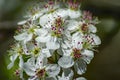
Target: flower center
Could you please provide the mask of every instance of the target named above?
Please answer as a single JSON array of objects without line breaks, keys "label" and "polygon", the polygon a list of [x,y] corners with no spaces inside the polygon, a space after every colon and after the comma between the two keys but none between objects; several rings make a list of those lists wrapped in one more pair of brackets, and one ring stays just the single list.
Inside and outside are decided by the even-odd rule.
[{"label": "flower center", "polygon": [[40,48],[36,47],[37,48],[33,48],[35,49],[31,52],[36,56],[38,56],[39,52],[40,52]]},{"label": "flower center", "polygon": [[30,28],[29,30],[28,28],[28,33],[34,33],[34,28]]},{"label": "flower center", "polygon": [[94,43],[94,39],[88,35],[86,36],[84,36],[84,42],[83,47],[86,48],[90,49],[94,46],[91,45]]},{"label": "flower center", "polygon": [[44,8],[48,10],[48,13],[50,13],[54,12],[55,8],[54,10],[55,3],[51,0],[49,0],[47,4],[43,6],[45,7]]},{"label": "flower center", "polygon": [[81,29],[83,33],[88,32],[88,28],[87,24],[83,24],[81,27]]},{"label": "flower center", "polygon": [[44,69],[40,69],[36,71],[36,75],[40,78],[43,78],[45,76],[46,72],[46,70]]},{"label": "flower center", "polygon": [[73,54],[74,58],[80,58],[81,56],[80,51],[81,53],[81,50],[76,48],[73,49]]},{"label": "flower center", "polygon": [[76,0],[72,1],[74,0],[69,0],[68,3],[69,8],[72,10],[78,10],[79,8],[79,4]]},{"label": "flower center", "polygon": [[63,30],[64,30],[63,26],[64,22],[61,18],[61,17],[58,16],[58,19],[57,17],[54,23],[55,24],[50,26],[52,26],[51,31],[52,29],[52,36],[54,36],[61,37],[62,35]]}]

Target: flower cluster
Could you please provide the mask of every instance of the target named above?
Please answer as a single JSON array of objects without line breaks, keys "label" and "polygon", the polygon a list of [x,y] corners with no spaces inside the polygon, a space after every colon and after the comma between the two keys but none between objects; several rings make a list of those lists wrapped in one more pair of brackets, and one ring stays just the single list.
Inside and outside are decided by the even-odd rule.
[{"label": "flower cluster", "polygon": [[85,73],[87,66],[90,62],[94,56],[94,48],[98,46],[101,42],[100,38],[95,34],[97,30],[95,26],[98,22],[98,20],[93,18],[90,12],[84,11],[86,12],[82,12],[79,10],[80,4],[74,1],[70,0],[67,7],[61,7],[60,2],[55,2],[51,0],[49,0],[48,3],[41,3],[42,6],[38,5],[34,6],[27,12],[29,12],[26,17],[28,18],[18,23],[19,27],[15,34],[14,38],[16,41],[14,45],[12,47],[10,51],[9,49],[11,63],[8,65],[8,69],[11,69],[14,65],[15,62],[18,58],[18,68],[15,73],[23,80],[26,78],[24,78],[24,74],[26,74],[28,79],[27,80],[78,80],[87,80],[83,77],[76,77],[76,75],[80,75],[80,76],[84,73]]}]

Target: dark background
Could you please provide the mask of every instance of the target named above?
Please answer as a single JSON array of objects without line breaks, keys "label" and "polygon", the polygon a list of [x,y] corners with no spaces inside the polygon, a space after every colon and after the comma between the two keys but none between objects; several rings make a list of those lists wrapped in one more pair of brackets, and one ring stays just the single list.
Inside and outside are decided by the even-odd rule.
[{"label": "dark background", "polygon": [[[95,56],[91,63],[91,64],[88,65],[88,69],[86,73],[83,76],[87,78],[89,80],[120,80],[120,0],[81,0],[83,1],[81,7],[82,10],[87,10],[92,12],[94,16],[97,16],[101,22],[101,23],[97,25],[98,31],[97,33],[100,37],[102,41],[102,43],[98,49],[100,51],[97,53],[95,53]],[[30,0],[0,0],[0,80],[13,80],[13,79],[9,77],[13,76],[11,77],[15,76],[11,73],[14,73],[10,70],[7,70],[6,67],[9,62],[8,54],[6,52],[9,48],[10,45],[13,44],[13,37],[14,33],[17,28],[17,24],[16,23],[20,20],[22,16],[21,14],[22,8],[30,2]]]}]

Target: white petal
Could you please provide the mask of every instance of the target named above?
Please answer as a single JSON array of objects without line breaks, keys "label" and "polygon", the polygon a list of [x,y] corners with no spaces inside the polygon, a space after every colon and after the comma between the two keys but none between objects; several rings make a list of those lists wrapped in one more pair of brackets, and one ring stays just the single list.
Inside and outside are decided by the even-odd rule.
[{"label": "white petal", "polygon": [[28,34],[25,39],[24,43],[25,43],[31,40],[33,35],[32,33],[30,34]]},{"label": "white petal", "polygon": [[44,36],[48,34],[48,31],[45,29],[36,29],[34,30],[36,34],[40,36]]},{"label": "white petal", "polygon": [[35,58],[33,57],[29,58],[27,61],[27,65],[30,65],[34,67],[35,65]]},{"label": "white petal", "polygon": [[14,53],[11,57],[10,55],[10,59],[13,63],[17,58],[18,56],[17,52],[15,55]]},{"label": "white petal", "polygon": [[57,52],[59,55],[63,55],[63,51],[61,49],[61,48],[57,50]]},{"label": "white petal", "polygon": [[91,60],[92,60],[94,56],[94,52],[89,50],[85,50],[81,53],[82,55],[82,59],[88,64],[89,64]]},{"label": "white petal", "polygon": [[85,73],[87,65],[86,67],[86,65],[85,61],[81,59],[80,59],[76,61],[74,67],[78,74],[81,75],[84,73]]},{"label": "white petal", "polygon": [[42,49],[41,53],[46,57],[50,57],[51,55],[49,49]]},{"label": "white petal", "polygon": [[47,60],[48,62],[47,58],[41,55],[39,56],[38,57],[36,63],[36,65],[35,65],[37,69],[40,68],[45,67],[43,66],[47,65]]},{"label": "white petal", "polygon": [[68,22],[67,29],[71,32],[73,32],[77,30],[77,28],[79,25],[78,21],[73,20],[69,20]]},{"label": "white petal", "polygon": [[36,77],[38,76],[32,76],[27,80],[40,80]]},{"label": "white petal", "polygon": [[89,35],[92,36],[94,41],[95,45],[100,45],[101,44],[101,40],[100,39],[97,35],[93,34]]},{"label": "white petal", "polygon": [[30,59],[29,58],[25,64],[24,62],[23,69],[27,74],[27,75],[32,76],[36,75],[35,74],[35,69],[36,71],[35,64],[35,59],[36,58],[32,57]]},{"label": "white petal", "polygon": [[97,32],[97,28],[93,25],[89,25],[89,27],[88,27],[90,32],[95,33]]},{"label": "white petal", "polygon": [[66,38],[71,39],[71,34],[69,30],[68,32],[67,28],[64,32],[65,37],[64,35],[63,38]]},{"label": "white petal", "polygon": [[[27,44],[23,44],[23,50],[26,55],[29,55],[27,46],[25,45]],[[29,47],[30,47],[30,46],[29,45]]]},{"label": "white petal", "polygon": [[50,39],[50,35],[45,35],[47,36],[40,36],[35,39],[38,43],[39,42],[44,43],[49,41]]},{"label": "white petal", "polygon": [[63,50],[64,55],[63,53],[63,55],[66,56],[70,56],[72,52],[72,49],[66,49],[68,50]]},{"label": "white petal", "polygon": [[83,43],[82,45],[83,40],[82,39],[82,35],[79,33],[75,33],[74,35],[73,33],[72,40],[72,46],[73,44],[74,48],[81,49],[83,48]]},{"label": "white petal", "polygon": [[58,75],[60,71],[60,66],[59,66],[56,64],[48,64],[48,66],[46,68],[48,76],[50,77]]},{"label": "white petal", "polygon": [[82,39],[83,34],[82,34],[78,32],[74,33],[72,36],[72,40],[76,40],[77,38],[77,40]]},{"label": "white petal", "polygon": [[11,69],[13,67],[14,63],[12,61],[7,67],[7,69]]},{"label": "white petal", "polygon": [[76,80],[88,80],[83,77],[80,77],[75,79]]},{"label": "white petal", "polygon": [[59,43],[55,42],[47,42],[46,45],[48,49],[52,49],[55,50],[59,48],[60,47]]},{"label": "white petal", "polygon": [[58,80],[73,80],[68,77],[62,77],[58,76]]},{"label": "white petal", "polygon": [[18,56],[18,54],[12,54],[14,55],[10,56],[11,63],[6,67],[9,69],[11,69],[13,67],[15,59],[16,60]]},{"label": "white petal", "polygon": [[19,34],[15,36],[14,35],[15,40],[21,41],[25,39],[28,35],[26,32],[25,33]]},{"label": "white petal", "polygon": [[32,16],[32,20],[36,20],[37,19],[44,14],[40,12],[39,12],[37,13],[36,14]]},{"label": "white petal", "polygon": [[79,10],[77,11],[73,11],[75,10],[68,9],[70,19],[71,18],[79,18],[81,16],[81,12]]},{"label": "white petal", "polygon": [[31,76],[35,76],[36,72],[35,74],[35,70],[31,69],[34,67],[26,63],[24,63],[23,68],[27,75]]},{"label": "white petal", "polygon": [[67,11],[64,9],[59,9],[54,13],[57,15],[63,18],[66,18],[68,15]]},{"label": "white petal", "polygon": [[59,65],[64,68],[68,68],[73,66],[74,64],[74,63],[73,59],[69,56],[63,56],[65,57],[61,57],[58,62]]},{"label": "white petal", "polygon": [[34,34],[29,34],[26,32],[15,36],[14,35],[15,40],[22,41],[24,41],[25,44],[26,42],[31,40],[32,39],[32,35]]},{"label": "white petal", "polygon": [[61,77],[59,76],[58,75],[58,80],[74,80],[72,79],[74,74],[72,70],[70,69],[63,69],[63,72]]},{"label": "white petal", "polygon": [[72,45],[71,41],[65,40],[63,41],[65,42],[63,42],[61,47],[65,49],[68,49],[72,47]]},{"label": "white petal", "polygon": [[27,21],[28,20],[24,20],[19,22],[18,21],[18,25],[22,25],[26,23]]},{"label": "white petal", "polygon": [[40,18],[39,22],[42,27],[45,28],[51,28],[46,26],[47,25],[48,25],[54,21],[54,16],[51,14],[46,14],[41,17]]},{"label": "white petal", "polygon": [[20,78],[23,80],[24,80],[23,75],[23,69],[21,69],[20,72]]},{"label": "white petal", "polygon": [[72,80],[74,73],[71,69],[66,69],[62,70],[64,71],[62,75],[62,76],[67,77],[69,77],[69,80]]},{"label": "white petal", "polygon": [[44,80],[57,80],[57,78],[55,77],[48,77]]},{"label": "white petal", "polygon": [[61,47],[60,46],[60,45],[57,40],[57,37],[51,37],[51,39],[46,43],[46,47],[49,49],[51,49],[55,50]]},{"label": "white petal", "polygon": [[19,67],[22,68],[23,68],[24,61],[23,60],[22,56],[19,56],[20,61],[19,62]]}]

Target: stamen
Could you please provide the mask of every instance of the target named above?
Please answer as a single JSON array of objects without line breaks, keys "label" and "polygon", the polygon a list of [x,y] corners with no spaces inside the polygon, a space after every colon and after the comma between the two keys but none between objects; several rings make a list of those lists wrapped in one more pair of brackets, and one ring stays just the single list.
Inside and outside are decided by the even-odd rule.
[{"label": "stamen", "polygon": [[47,4],[44,5],[44,8],[48,10],[48,14],[49,13],[54,11],[55,2],[53,0],[49,0]]},{"label": "stamen", "polygon": [[81,56],[80,51],[82,50],[75,48],[73,50],[73,54],[74,58],[80,58]]},{"label": "stamen", "polygon": [[61,36],[64,29],[63,26],[64,22],[60,16],[58,16],[55,20],[53,24],[52,26],[51,24],[52,36],[62,37]]},{"label": "stamen", "polygon": [[36,71],[36,75],[41,78],[45,76],[45,71],[46,73],[45,69],[40,69]]},{"label": "stamen", "polygon": [[88,31],[88,27],[87,24],[83,24],[81,27],[81,29],[83,32],[87,32]]},{"label": "stamen", "polygon": [[84,11],[83,14],[83,19],[86,20],[92,20],[92,14],[88,11]]},{"label": "stamen", "polygon": [[15,73],[16,76],[19,76],[20,72],[19,70],[16,70]]},{"label": "stamen", "polygon": [[70,9],[73,10],[78,10],[79,6],[80,3],[75,0],[74,1],[70,0],[68,2],[68,4]]}]

